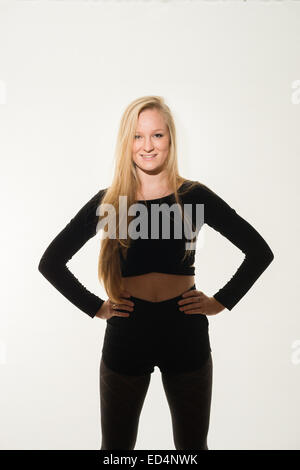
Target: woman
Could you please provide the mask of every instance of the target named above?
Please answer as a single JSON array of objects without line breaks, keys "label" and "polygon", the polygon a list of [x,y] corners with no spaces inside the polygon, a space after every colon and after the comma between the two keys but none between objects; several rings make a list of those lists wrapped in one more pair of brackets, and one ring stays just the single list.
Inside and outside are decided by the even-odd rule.
[{"label": "woman", "polygon": [[[207,436],[209,425],[213,369],[207,316],[219,314],[226,308],[230,311],[247,292],[275,257],[269,246],[259,233],[218,195],[202,183],[181,178],[178,172],[175,125],[170,110],[161,97],[147,96],[133,101],[124,112],[120,125],[116,153],[116,170],[111,186],[100,190],[88,201],[49,245],[39,262],[39,270],[67,299],[92,318],[97,317],[107,321],[100,365],[100,389],[102,440],[101,449],[135,449],[139,418],[154,367],[159,367],[172,419],[175,449],[208,449]],[[202,224],[206,223],[228,239],[245,254],[244,260],[226,285],[211,297],[196,288],[194,277],[195,240]],[[98,269],[99,279],[104,285],[109,298],[105,301],[86,289],[66,266],[67,261],[106,224],[109,229],[102,238]],[[162,224],[154,215],[153,207],[164,207]],[[180,226],[185,228],[180,237],[174,234]],[[126,196],[126,211],[118,196]],[[172,206],[182,209],[171,213],[176,217],[170,216]],[[185,208],[189,206],[193,210],[186,215]],[[170,230],[165,230],[164,222],[169,224]],[[111,231],[111,223],[117,229]]]}]

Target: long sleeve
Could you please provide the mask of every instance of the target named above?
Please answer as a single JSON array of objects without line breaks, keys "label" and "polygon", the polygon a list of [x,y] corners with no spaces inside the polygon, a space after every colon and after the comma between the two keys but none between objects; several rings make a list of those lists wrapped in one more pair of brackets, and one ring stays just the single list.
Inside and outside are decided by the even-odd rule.
[{"label": "long sleeve", "polygon": [[243,218],[219,196],[203,184],[197,191],[197,202],[204,203],[204,222],[224,236],[245,254],[245,258],[237,270],[228,282],[217,292],[212,296],[230,311],[249,290],[259,277],[265,270],[275,257],[270,247],[264,239],[251,224]]},{"label": "long sleeve", "polygon": [[66,265],[76,252],[92,237],[96,234],[96,227],[98,218],[96,215],[96,211],[105,190],[100,190],[83,206],[63,229],[52,241],[45,251],[39,262],[38,269],[41,274],[63,295],[71,302],[82,311],[93,318],[104,302],[103,300],[88,290],[72,273]]}]

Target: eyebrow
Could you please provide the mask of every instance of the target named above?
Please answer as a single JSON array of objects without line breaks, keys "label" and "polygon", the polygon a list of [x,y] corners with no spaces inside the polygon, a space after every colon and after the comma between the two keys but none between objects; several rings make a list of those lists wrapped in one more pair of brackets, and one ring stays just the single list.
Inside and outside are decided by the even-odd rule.
[{"label": "eyebrow", "polygon": [[[164,131],[164,129],[160,128],[158,129],[154,129],[153,132],[160,130]],[[140,131],[135,131],[138,132],[142,132]]]}]

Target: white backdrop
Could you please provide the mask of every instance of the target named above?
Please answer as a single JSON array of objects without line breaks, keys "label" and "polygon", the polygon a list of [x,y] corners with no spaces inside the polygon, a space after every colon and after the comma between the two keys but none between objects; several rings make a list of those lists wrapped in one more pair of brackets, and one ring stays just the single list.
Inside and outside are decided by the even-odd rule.
[{"label": "white backdrop", "polygon": [[[300,30],[300,6],[298,2],[199,2],[1,1],[0,9],[0,133],[2,222],[1,237],[0,397],[0,449],[100,449],[99,365],[106,322],[97,318],[92,319],[66,300],[38,271],[38,262],[47,245],[92,195],[110,184],[114,168],[113,152],[120,117],[127,104],[138,97],[150,94],[163,96],[174,113],[178,136],[180,174],[185,177],[203,182],[220,195],[260,232],[274,252],[275,260],[234,309],[209,318],[214,369],[211,417],[208,443],[209,449],[299,449],[299,410],[300,338],[299,295],[299,214]],[[244,255],[222,236],[206,226],[203,246],[197,248],[195,286],[212,296],[232,276]],[[161,381],[160,370],[155,367],[140,419],[136,449],[174,449],[170,414]],[[106,293],[96,277],[100,238],[94,237],[82,248],[69,264],[69,268],[91,291],[106,299]]]}]

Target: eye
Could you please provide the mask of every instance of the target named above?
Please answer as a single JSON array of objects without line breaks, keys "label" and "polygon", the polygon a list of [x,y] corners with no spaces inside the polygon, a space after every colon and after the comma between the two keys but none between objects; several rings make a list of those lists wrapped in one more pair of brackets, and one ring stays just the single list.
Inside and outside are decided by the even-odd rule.
[{"label": "eye", "polygon": [[[159,133],[156,133],[155,136],[159,136],[159,138],[163,137],[163,134]],[[139,135],[135,135],[134,138],[135,139],[139,138],[140,136]]]}]

